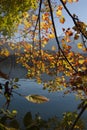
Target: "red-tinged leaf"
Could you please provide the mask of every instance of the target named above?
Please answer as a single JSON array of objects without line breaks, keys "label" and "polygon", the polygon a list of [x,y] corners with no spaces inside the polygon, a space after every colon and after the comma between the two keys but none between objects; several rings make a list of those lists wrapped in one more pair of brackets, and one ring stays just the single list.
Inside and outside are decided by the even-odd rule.
[{"label": "red-tinged leaf", "polygon": [[62,10],[63,8],[63,6],[62,5],[58,5],[58,10]]},{"label": "red-tinged leaf", "polygon": [[75,40],[78,40],[79,39],[79,35],[77,34],[75,34],[74,37]]}]

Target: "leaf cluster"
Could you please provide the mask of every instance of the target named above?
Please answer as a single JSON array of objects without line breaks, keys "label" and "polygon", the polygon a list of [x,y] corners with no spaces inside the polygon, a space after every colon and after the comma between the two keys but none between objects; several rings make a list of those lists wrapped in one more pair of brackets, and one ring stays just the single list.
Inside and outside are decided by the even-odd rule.
[{"label": "leaf cluster", "polygon": [[10,36],[15,33],[17,29],[19,24],[20,24],[23,16],[23,13],[27,11],[32,8],[33,9],[37,8],[36,7],[36,1],[34,0],[25,0],[19,1],[21,0],[14,0],[16,1],[12,0],[7,1],[9,0],[1,0],[0,3],[0,32],[1,34],[7,36],[5,35]]}]

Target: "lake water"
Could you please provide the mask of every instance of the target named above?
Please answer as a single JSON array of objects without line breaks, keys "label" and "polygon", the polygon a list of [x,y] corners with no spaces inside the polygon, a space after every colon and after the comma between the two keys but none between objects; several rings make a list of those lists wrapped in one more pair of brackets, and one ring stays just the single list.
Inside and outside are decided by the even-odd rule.
[{"label": "lake water", "polygon": [[[29,112],[30,112],[34,120],[35,116],[35,114],[39,113],[39,115],[42,119],[47,120],[52,117],[57,116],[60,121],[63,117],[63,113],[66,112],[72,112],[77,111],[78,104],[81,102],[79,99],[77,101],[75,94],[73,93],[68,94],[64,96],[63,90],[62,92],[48,92],[48,90],[43,90],[43,84],[40,84],[36,83],[34,79],[28,80],[30,79],[25,79],[24,76],[26,74],[26,70],[25,69],[20,67],[21,66],[16,66],[11,69],[11,72],[10,69],[10,65],[5,63],[6,64],[0,65],[0,66],[4,66],[0,69],[4,72],[9,73],[10,70],[10,75],[11,77],[15,77],[15,75],[21,79],[18,82],[18,84],[20,84],[18,89],[15,89],[15,91],[24,95],[36,94],[45,96],[50,99],[49,101],[41,104],[38,104],[27,101],[23,96],[19,96],[18,94],[14,93],[13,92],[13,97],[11,97],[11,101],[10,103],[9,110],[13,110],[14,109],[18,111],[17,117],[16,118],[20,125],[20,130],[25,130],[23,122],[23,119],[26,113]],[[85,111],[81,117],[81,118],[84,122],[85,126],[84,130],[87,130],[87,112]],[[2,107],[5,102],[5,98],[1,93],[0,96],[0,105],[1,109]],[[0,78],[0,83],[4,84],[3,83],[6,81],[2,78]],[[52,128],[48,129],[51,130]],[[47,78],[49,78],[48,76]]]}]

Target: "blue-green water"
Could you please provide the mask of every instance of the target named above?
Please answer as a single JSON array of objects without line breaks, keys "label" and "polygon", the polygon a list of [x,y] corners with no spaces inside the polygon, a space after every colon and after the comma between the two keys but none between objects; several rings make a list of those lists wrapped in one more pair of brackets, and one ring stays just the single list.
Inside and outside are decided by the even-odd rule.
[{"label": "blue-green water", "polygon": [[[76,98],[74,94],[73,93],[67,94],[69,95],[64,96],[63,92],[56,92],[50,93],[46,90],[43,90],[43,84],[37,84],[34,80],[20,79],[18,83],[20,84],[20,85],[19,89],[16,89],[15,91],[24,95],[35,94],[37,94],[45,96],[49,98],[50,99],[49,102],[46,102],[42,104],[37,104],[27,101],[25,98],[14,93],[13,92],[13,97],[11,98],[11,102],[9,108],[11,110],[16,109],[18,112],[17,117],[16,117],[18,121],[21,125],[21,129],[23,129],[24,125],[23,127],[23,119],[24,115],[28,112],[31,112],[33,117],[39,112],[40,116],[44,119],[47,120],[49,118],[56,116],[59,118],[57,119],[62,119],[63,113],[66,112],[72,112],[77,110],[77,107],[80,102],[80,100],[76,100]],[[3,95],[0,95],[0,107],[2,107],[5,101],[5,97],[4,99]],[[86,124],[87,120],[87,112],[85,111],[82,116],[82,118],[85,122]],[[0,82],[2,83],[5,81],[2,79],[0,79]]]}]

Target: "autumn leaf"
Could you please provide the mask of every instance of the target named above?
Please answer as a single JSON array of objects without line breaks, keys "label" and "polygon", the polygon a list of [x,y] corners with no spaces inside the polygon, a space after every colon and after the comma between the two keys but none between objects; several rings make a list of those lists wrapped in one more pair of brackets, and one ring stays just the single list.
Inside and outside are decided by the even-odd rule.
[{"label": "autumn leaf", "polygon": [[72,36],[73,34],[73,33],[70,29],[68,32],[68,36]]},{"label": "autumn leaf", "polygon": [[68,0],[69,3],[72,3],[74,1],[72,0]]},{"label": "autumn leaf", "polygon": [[62,10],[63,8],[63,6],[62,5],[58,5],[58,10]]},{"label": "autumn leaf", "polygon": [[70,52],[69,55],[69,57],[73,57],[74,56],[74,52]]},{"label": "autumn leaf", "polygon": [[52,46],[52,51],[55,51],[56,50],[56,46]]},{"label": "autumn leaf", "polygon": [[23,15],[24,18],[28,18],[29,17],[29,13],[28,12],[24,12]]},{"label": "autumn leaf", "polygon": [[83,48],[83,50],[82,48],[83,52],[87,52],[87,48]]},{"label": "autumn leaf", "polygon": [[47,12],[42,15],[42,20],[49,20],[49,13]]},{"label": "autumn leaf", "polygon": [[32,16],[32,20],[35,21],[37,20],[37,16],[33,14]]},{"label": "autumn leaf", "polygon": [[76,33],[74,36],[74,40],[78,40],[79,39],[79,35]]},{"label": "autumn leaf", "polygon": [[67,1],[68,0],[62,0],[65,5]]},{"label": "autumn leaf", "polygon": [[35,94],[31,94],[33,95],[29,95],[25,97],[28,101],[35,103],[43,103],[49,101],[49,99],[47,97]]},{"label": "autumn leaf", "polygon": [[85,60],[84,59],[80,59],[77,61],[81,64],[83,64]]},{"label": "autumn leaf", "polygon": [[83,44],[82,43],[78,43],[77,46],[80,50],[81,49],[83,48]]},{"label": "autumn leaf", "polygon": [[62,10],[57,10],[56,13],[56,14],[59,18],[62,14]]},{"label": "autumn leaf", "polygon": [[80,0],[73,0],[73,2],[78,2]]},{"label": "autumn leaf", "polygon": [[61,16],[59,20],[60,22],[60,23],[64,24],[65,20],[64,16]]},{"label": "autumn leaf", "polygon": [[71,42],[70,38],[68,37],[70,36],[65,36],[64,38],[66,42]]},{"label": "autumn leaf", "polygon": [[55,37],[54,33],[50,33],[49,36],[49,38],[54,38]]}]

